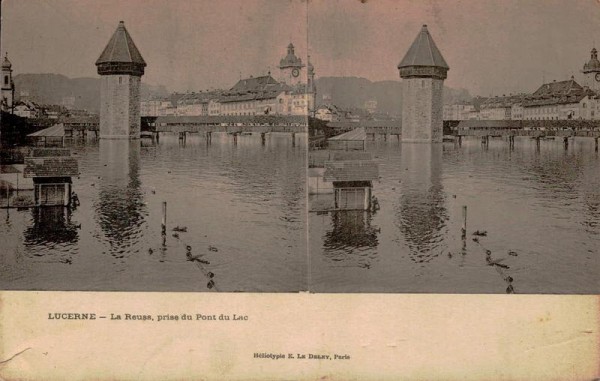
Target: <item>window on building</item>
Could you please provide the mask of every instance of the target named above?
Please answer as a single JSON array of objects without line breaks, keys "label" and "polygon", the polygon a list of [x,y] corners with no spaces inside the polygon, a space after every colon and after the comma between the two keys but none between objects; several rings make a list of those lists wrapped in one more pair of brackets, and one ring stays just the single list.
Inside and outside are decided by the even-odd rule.
[{"label": "window on building", "polygon": [[4,84],[7,85],[9,84],[9,77],[7,74],[4,78]]}]

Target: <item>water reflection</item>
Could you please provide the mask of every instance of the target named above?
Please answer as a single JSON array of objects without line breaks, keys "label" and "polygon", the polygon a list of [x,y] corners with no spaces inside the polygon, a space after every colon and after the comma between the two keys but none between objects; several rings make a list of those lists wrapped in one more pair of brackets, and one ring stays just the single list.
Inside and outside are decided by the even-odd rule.
[{"label": "water reflection", "polygon": [[[28,252],[36,256],[44,256],[55,251],[53,249],[61,247],[70,247],[77,243],[79,239],[79,225],[75,224],[71,221],[71,213],[69,209],[61,206],[59,207],[49,207],[35,208],[31,209],[32,219],[32,225],[25,230],[24,235],[24,244],[29,248]],[[70,250],[56,250],[61,254],[70,254]],[[66,260],[70,261],[70,256]]]},{"label": "water reflection", "polygon": [[376,250],[364,250],[376,248],[378,244],[378,237],[379,229],[371,225],[372,217],[372,213],[367,211],[357,210],[350,211],[341,211],[331,212],[331,230],[326,232],[324,240],[324,256],[330,260],[338,262],[341,261],[353,262],[360,267],[370,267],[371,261],[375,259],[377,254]]},{"label": "water reflection", "polygon": [[147,211],[144,203],[139,174],[140,168],[140,141],[100,140],[99,149],[100,175],[98,179],[99,196],[94,206],[97,220],[109,245],[111,255],[120,258],[130,253],[129,248],[134,247],[141,237]]},{"label": "water reflection", "polygon": [[395,215],[395,222],[403,236],[410,250],[409,256],[412,261],[418,263],[428,262],[440,254],[446,232],[446,222],[448,215],[444,204],[445,200],[442,184],[442,158],[443,146],[439,144],[432,145],[426,144],[403,144],[401,148],[401,184],[400,201],[396,204]]}]

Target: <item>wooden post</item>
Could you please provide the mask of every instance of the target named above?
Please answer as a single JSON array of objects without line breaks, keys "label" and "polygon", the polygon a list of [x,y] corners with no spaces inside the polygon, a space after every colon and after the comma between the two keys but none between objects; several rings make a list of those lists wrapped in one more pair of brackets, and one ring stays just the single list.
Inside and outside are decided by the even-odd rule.
[{"label": "wooden post", "polygon": [[599,139],[597,136],[595,139],[595,152],[598,152],[599,148]]},{"label": "wooden post", "polygon": [[564,137],[563,140],[564,148],[565,150],[568,149],[568,145],[569,145],[568,141],[568,137]]},{"label": "wooden post", "polygon": [[261,144],[264,145],[266,144],[266,133],[262,132],[264,133],[261,133]]},{"label": "wooden post", "polygon": [[167,202],[165,201],[163,201],[162,206],[162,221],[161,226],[162,234],[165,235],[166,235],[166,229],[167,211]]},{"label": "wooden post", "polygon": [[292,147],[295,147],[295,134],[296,133],[292,132]]},{"label": "wooden post", "polygon": [[458,143],[459,147],[462,146],[462,135],[459,135],[458,138]]},{"label": "wooden post", "polygon": [[536,150],[539,151],[540,149],[540,136],[537,136],[536,139]]},{"label": "wooden post", "polygon": [[461,231],[461,236],[462,240],[466,240],[467,226],[467,206],[465,205],[463,205],[462,210],[462,217],[463,219]]}]

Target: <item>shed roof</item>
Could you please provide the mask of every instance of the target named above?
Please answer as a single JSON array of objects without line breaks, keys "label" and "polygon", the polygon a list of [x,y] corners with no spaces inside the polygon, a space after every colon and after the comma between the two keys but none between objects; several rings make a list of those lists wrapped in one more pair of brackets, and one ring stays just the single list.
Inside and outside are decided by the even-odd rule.
[{"label": "shed roof", "polygon": [[25,178],[44,177],[67,177],[76,176],[79,174],[78,163],[76,159],[72,157],[58,156],[60,157],[28,157],[24,159],[25,165],[23,175]]},{"label": "shed roof", "polygon": [[370,181],[378,179],[379,175],[377,163],[371,160],[362,161],[355,160],[351,161],[326,161],[325,166],[324,181]]},{"label": "shed roof", "polygon": [[63,137],[65,136],[64,125],[63,123],[59,123],[45,129],[37,131],[26,136],[31,137]]}]

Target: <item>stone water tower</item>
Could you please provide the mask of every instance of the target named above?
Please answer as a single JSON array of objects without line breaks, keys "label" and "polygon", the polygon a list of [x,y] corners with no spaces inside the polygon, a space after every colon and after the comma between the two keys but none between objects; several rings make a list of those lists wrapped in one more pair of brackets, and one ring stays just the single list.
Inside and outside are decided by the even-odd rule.
[{"label": "stone water tower", "polygon": [[146,64],[125,27],[122,20],[107,45],[96,62],[97,70],[101,78],[100,132],[100,138],[115,139],[136,139],[140,137],[140,88],[141,80]]},{"label": "stone water tower", "polygon": [[449,67],[430,35],[426,25],[424,25],[406,54],[398,66],[400,76],[403,80],[402,105],[402,142],[416,142],[433,143],[442,142],[443,134],[443,83],[446,78]]}]

